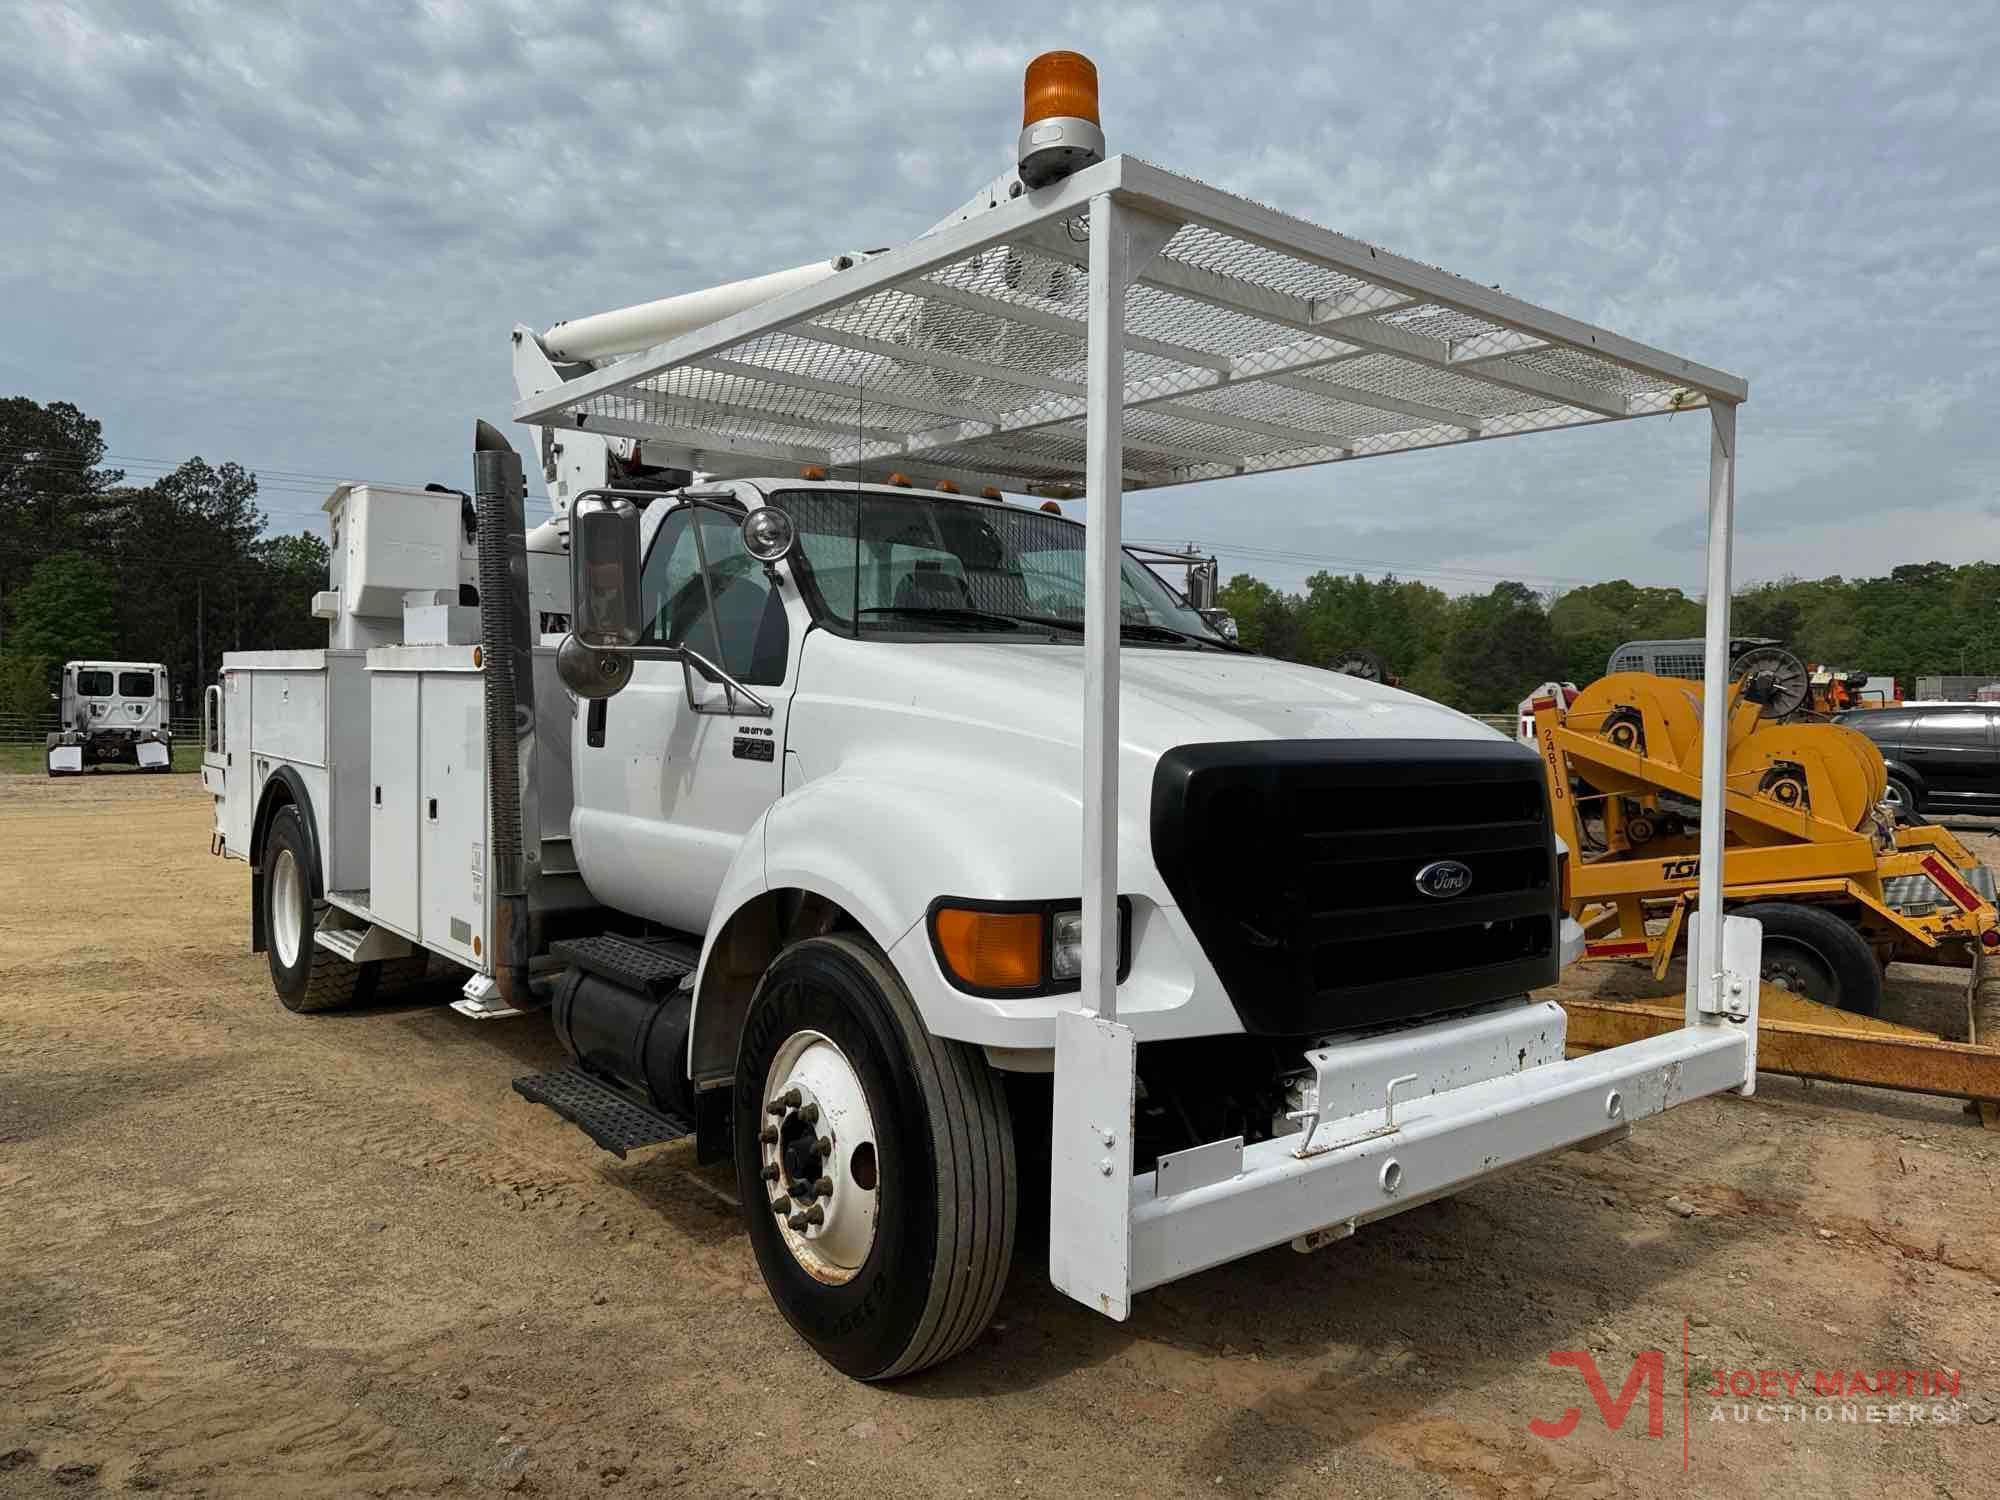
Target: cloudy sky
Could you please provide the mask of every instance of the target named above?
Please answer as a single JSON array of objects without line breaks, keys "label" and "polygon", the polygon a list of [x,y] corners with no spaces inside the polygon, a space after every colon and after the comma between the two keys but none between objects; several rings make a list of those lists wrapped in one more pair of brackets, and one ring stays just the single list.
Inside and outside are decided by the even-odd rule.
[{"label": "cloudy sky", "polygon": [[[1748,378],[1739,470],[1739,577],[1877,573],[1903,561],[2000,557],[2000,10],[1986,0],[1910,6],[1415,4],[699,4],[660,0],[252,0],[0,0],[0,393],[73,401],[103,420],[111,449],[135,476],[193,454],[257,467],[275,526],[317,525],[317,501],[335,477],[468,482],[471,420],[510,409],[509,331],[918,234],[1010,161],[1023,62],[1040,49],[1071,46],[1096,58],[1111,146]],[[1201,540],[1239,569],[1291,585],[1318,567],[1396,568],[1458,591],[1508,576],[1547,586],[1615,577],[1692,586],[1699,577],[1707,418],[1698,414],[1136,496],[1128,533]]]}]

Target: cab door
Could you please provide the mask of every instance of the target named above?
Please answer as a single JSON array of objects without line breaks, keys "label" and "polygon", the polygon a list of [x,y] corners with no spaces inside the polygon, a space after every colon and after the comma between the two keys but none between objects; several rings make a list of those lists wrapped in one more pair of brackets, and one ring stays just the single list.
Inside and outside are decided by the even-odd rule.
[{"label": "cab door", "polygon": [[2000,800],[2000,751],[1996,750],[1991,711],[1978,708],[1947,708],[1922,711],[1915,720],[1905,746],[1905,759],[1924,777],[1928,798],[1961,808],[1980,807]]},{"label": "cab door", "polygon": [[[753,560],[741,544],[740,517],[711,503],[683,503],[667,513],[652,537],[643,574],[646,626],[641,645],[685,645],[730,673],[748,692],[735,694],[672,661],[636,661],[630,684],[614,698],[585,705],[578,716],[573,755],[576,794],[571,829],[578,865],[595,898],[617,909],[692,933],[705,930],[717,893],[750,828],[782,791],[785,731],[806,615],[788,577]],[[750,692],[768,706],[768,714],[751,702]]]}]

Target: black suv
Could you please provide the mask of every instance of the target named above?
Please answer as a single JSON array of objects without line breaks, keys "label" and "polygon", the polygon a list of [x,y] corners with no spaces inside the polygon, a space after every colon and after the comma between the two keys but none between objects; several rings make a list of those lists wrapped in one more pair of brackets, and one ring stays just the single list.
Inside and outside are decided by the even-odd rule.
[{"label": "black suv", "polygon": [[1912,813],[1938,811],[2000,815],[2000,704],[1938,703],[1851,710],[1837,716],[1836,721],[1867,736],[1882,752],[1889,774],[1887,801]]}]

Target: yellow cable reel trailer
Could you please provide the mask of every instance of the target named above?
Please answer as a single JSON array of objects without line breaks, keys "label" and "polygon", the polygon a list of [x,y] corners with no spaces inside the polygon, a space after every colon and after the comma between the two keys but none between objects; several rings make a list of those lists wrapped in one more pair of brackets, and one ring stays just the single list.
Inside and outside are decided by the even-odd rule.
[{"label": "yellow cable reel trailer", "polygon": [[[1981,971],[2000,943],[1992,873],[1946,829],[1933,825],[1902,826],[1882,802],[1888,780],[1879,750],[1861,734],[1832,723],[1770,717],[1769,678],[1752,672],[1731,685],[1728,706],[1724,892],[1730,909],[1762,920],[1765,1015],[1853,1032],[1858,1023],[1823,1008],[1871,1018],[1881,1008],[1883,969],[1895,960],[1967,968],[1973,1039],[2000,1041],[2000,962],[1989,979]],[[1703,699],[1701,684],[1628,671],[1601,678],[1567,706],[1548,698],[1533,704],[1535,731],[1559,835],[1570,851],[1563,872],[1565,906],[1585,930],[1584,961],[1647,960],[1661,979],[1679,947],[1698,882],[1699,761]],[[1787,1069],[1944,1092],[1975,1092],[1955,1086],[1928,1087],[1903,1067],[1884,1078],[1873,1061],[1841,1070]],[[1992,1055],[1979,1048],[1977,1098],[2000,1094],[1985,1085]],[[1949,1048],[1931,1035],[1875,1022],[1868,1034],[1907,1034]]]}]

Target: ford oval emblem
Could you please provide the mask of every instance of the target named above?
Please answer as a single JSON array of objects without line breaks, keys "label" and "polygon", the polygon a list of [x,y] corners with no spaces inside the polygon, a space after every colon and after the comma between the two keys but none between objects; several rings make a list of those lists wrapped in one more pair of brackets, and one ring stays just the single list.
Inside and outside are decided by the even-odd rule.
[{"label": "ford oval emblem", "polygon": [[1415,875],[1415,883],[1418,890],[1426,896],[1441,899],[1455,897],[1467,891],[1472,883],[1472,870],[1460,861],[1447,859],[1435,861],[1422,867]]}]

